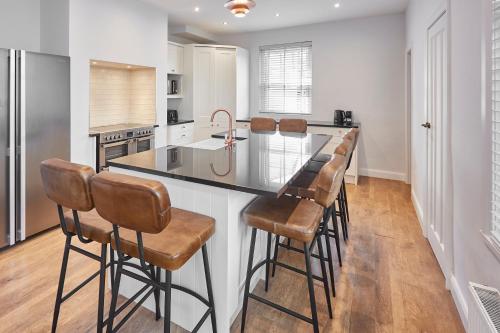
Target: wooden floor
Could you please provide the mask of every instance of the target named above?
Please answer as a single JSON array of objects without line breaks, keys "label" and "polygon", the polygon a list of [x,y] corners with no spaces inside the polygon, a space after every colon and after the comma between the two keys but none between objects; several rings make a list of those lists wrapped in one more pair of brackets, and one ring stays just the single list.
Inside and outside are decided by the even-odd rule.
[{"label": "wooden floor", "polygon": [[[444,278],[429,245],[422,235],[410,198],[410,187],[400,182],[361,177],[358,187],[348,186],[351,216],[349,244],[342,243],[343,267],[335,266],[336,276],[337,297],[333,299],[334,320],[328,318],[322,284],[316,283],[315,289],[322,332],[465,332],[450,294],[445,288]],[[49,332],[64,242],[64,238],[59,230],[54,230],[0,253],[0,332]],[[62,305],[58,332],[95,332],[97,300],[97,281],[94,281]],[[246,332],[311,332],[311,326],[250,299]],[[269,292],[265,296],[297,311],[310,315],[305,279],[291,272],[278,268],[276,277],[271,280]],[[98,263],[71,252],[66,287],[70,288],[98,269]],[[152,313],[146,310],[141,310],[123,327],[122,332],[162,332],[162,321],[156,322]],[[304,262],[301,256],[283,252],[280,259],[299,266]],[[232,328],[232,332],[239,332],[241,320],[238,316]],[[263,283],[257,286],[256,293],[264,296]],[[86,247],[97,253],[97,246],[91,245]],[[172,326],[175,332],[183,332],[179,328]],[[109,305],[109,292],[106,300]]]}]

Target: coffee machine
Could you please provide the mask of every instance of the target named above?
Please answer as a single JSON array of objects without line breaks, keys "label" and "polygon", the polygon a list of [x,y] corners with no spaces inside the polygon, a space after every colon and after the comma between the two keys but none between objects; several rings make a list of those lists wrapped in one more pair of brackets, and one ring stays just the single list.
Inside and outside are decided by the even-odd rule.
[{"label": "coffee machine", "polygon": [[344,124],[350,126],[351,126],[353,121],[352,116],[352,111],[345,111]]},{"label": "coffee machine", "polygon": [[337,125],[343,125],[345,124],[346,112],[343,110],[335,110],[335,112],[334,123]]}]

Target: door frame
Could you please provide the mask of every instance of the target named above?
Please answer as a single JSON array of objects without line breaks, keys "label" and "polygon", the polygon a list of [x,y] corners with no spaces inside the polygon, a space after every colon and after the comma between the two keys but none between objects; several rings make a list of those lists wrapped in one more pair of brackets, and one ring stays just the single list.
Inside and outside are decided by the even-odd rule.
[{"label": "door frame", "polygon": [[405,123],[406,127],[405,130],[406,134],[405,138],[406,142],[405,143],[406,149],[405,153],[406,173],[406,183],[410,185],[414,183],[412,173],[412,162],[414,158],[413,156],[412,143],[412,125],[413,91],[413,48],[410,46],[405,53],[405,88],[406,92],[405,97],[406,104]]},{"label": "door frame", "polygon": [[[428,122],[430,114],[429,105],[430,98],[428,93],[429,89],[428,85],[429,81],[429,61],[428,56],[429,52],[428,35],[430,28],[444,16],[446,17],[447,35],[447,75],[446,79],[447,85],[447,97],[446,95],[447,107],[446,114],[444,118],[447,125],[444,129],[443,144],[446,147],[451,147],[451,81],[450,77],[451,73],[451,38],[450,11],[449,0],[443,0],[438,5],[434,13],[427,22],[426,27],[425,58],[425,118]],[[451,148],[446,155],[441,156],[443,163],[443,179],[448,180],[443,187],[443,192],[450,194],[443,197],[442,207],[443,217],[443,242],[446,249],[442,262],[438,261],[446,280],[446,287],[450,289],[454,271],[453,244],[453,234],[454,230],[453,215],[453,182],[451,164]],[[430,228],[430,210],[431,190],[432,186],[429,172],[430,166],[429,157],[430,151],[429,146],[430,142],[429,133],[427,130],[426,139],[426,180],[427,184],[425,218],[425,230],[424,235],[428,239]]]}]

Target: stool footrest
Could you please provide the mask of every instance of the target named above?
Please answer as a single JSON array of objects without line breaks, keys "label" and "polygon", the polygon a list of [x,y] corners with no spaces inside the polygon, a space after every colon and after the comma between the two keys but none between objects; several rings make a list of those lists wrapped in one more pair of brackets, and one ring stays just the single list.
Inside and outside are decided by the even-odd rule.
[{"label": "stool footrest", "polygon": [[101,257],[96,255],[92,253],[82,249],[78,247],[73,245],[69,245],[70,249],[93,259],[100,262],[101,261]]},{"label": "stool footrest", "polygon": [[99,276],[100,272],[101,271],[98,271],[94,273],[89,277],[72,290],[66,294],[66,295],[61,298],[61,304],[72,296],[82,288],[90,282],[96,277]]},{"label": "stool footrest", "polygon": [[302,320],[311,324],[313,324],[313,320],[310,318],[303,315],[299,313],[286,308],[278,304],[272,302],[266,299],[256,295],[252,293],[248,293],[248,297],[258,301],[269,306],[294,317]]},{"label": "stool footrest", "polygon": [[113,329],[112,332],[117,332],[125,323],[139,308],[144,302],[153,292],[154,291],[154,287],[152,287],[135,305]]}]

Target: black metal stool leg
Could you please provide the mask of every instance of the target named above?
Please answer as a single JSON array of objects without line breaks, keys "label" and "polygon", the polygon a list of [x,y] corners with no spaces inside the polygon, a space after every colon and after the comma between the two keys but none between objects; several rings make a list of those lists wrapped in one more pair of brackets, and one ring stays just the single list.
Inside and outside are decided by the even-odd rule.
[{"label": "black metal stool leg", "polygon": [[114,285],[114,289],[112,291],[112,298],[109,312],[107,329],[106,331],[107,333],[111,333],[113,328],[113,323],[115,315],[117,302],[118,295],[120,284],[122,266],[120,262],[119,262],[117,267]]},{"label": "black metal stool leg", "polygon": [[[324,235],[327,249],[328,263],[329,267],[330,279],[332,286],[332,291],[333,297],[336,297],[336,293],[334,277],[333,262],[333,258],[332,254],[330,241],[329,239],[328,230]],[[321,242],[321,236],[318,240],[318,242]]]},{"label": "black metal stool leg", "polygon": [[342,267],[342,263],[340,245],[340,236],[339,232],[338,223],[336,212],[336,208],[334,204],[333,206],[332,213],[332,221],[334,233],[334,237],[336,245],[337,254],[339,262],[339,266]]},{"label": "black metal stool leg", "polygon": [[[317,240],[318,247],[318,251],[320,259],[321,268],[324,287],[327,304],[330,319],[331,318],[333,318],[332,308],[329,290],[328,282],[328,278],[326,272],[325,258],[324,255],[322,241],[321,237],[320,236]],[[334,281],[332,279],[332,285],[334,285]]]},{"label": "black metal stool leg", "polygon": [[251,273],[252,269],[254,252],[255,248],[255,242],[257,230],[256,228],[252,228],[252,233],[251,237],[250,250],[248,260],[247,272],[245,286],[242,313],[241,333],[243,333],[245,329],[245,325],[247,309],[248,305],[249,292],[251,277]]},{"label": "black metal stool leg", "polygon": [[207,286],[207,290],[208,298],[210,304],[211,310],[211,314],[212,332],[215,333],[217,332],[216,316],[214,299],[213,294],[211,279],[210,270],[207,251],[206,247],[206,243],[202,248],[202,252],[204,265],[205,277]]},{"label": "black metal stool leg", "polygon": [[277,261],[279,248],[280,236],[278,235],[276,235],[275,241],[275,245],[273,259],[272,273],[272,277],[274,277],[275,276],[276,266],[275,262]]},{"label": "black metal stool leg", "polygon": [[269,275],[270,257],[270,253],[271,245],[272,235],[269,231],[268,233],[267,240],[266,260],[267,260],[265,267],[265,289],[266,293],[268,291],[269,279]]},{"label": "black metal stool leg", "polygon": [[165,297],[164,312],[165,310],[164,317],[164,333],[170,333],[171,308],[171,294],[172,276],[172,272],[168,270],[166,270]]},{"label": "black metal stool leg", "polygon": [[112,291],[114,289],[115,269],[115,264],[114,266],[115,258],[114,251],[110,242],[110,277],[111,287]]},{"label": "black metal stool leg", "polygon": [[310,259],[311,257],[308,244],[304,242],[304,252],[306,265],[306,269],[308,285],[311,311],[314,333],[319,333],[319,327],[317,313],[315,298],[314,291],[314,287]]},{"label": "black metal stool leg", "polygon": [[[155,286],[154,290],[155,308],[155,318],[157,321],[161,318],[160,301],[160,288]],[[155,267],[151,266],[150,269],[152,279],[158,283],[160,282],[160,274],[159,269],[155,269]]]},{"label": "black metal stool leg", "polygon": [[60,310],[62,295],[64,289],[64,285],[66,272],[67,267],[72,236],[67,235],[65,245],[63,257],[60,274],[55,306],[53,315],[53,319],[51,333],[55,333],[56,331],[57,324]]},{"label": "black metal stool leg", "polygon": [[97,329],[97,333],[101,333],[103,329],[104,307],[105,278],[107,255],[107,244],[101,244],[101,251],[100,272],[99,281],[98,304],[98,308]]},{"label": "black metal stool leg", "polygon": [[347,221],[350,222],[350,218],[348,204],[347,191],[345,181],[345,179],[343,179],[342,186],[343,192],[343,196],[345,201],[345,205],[346,211]]}]

